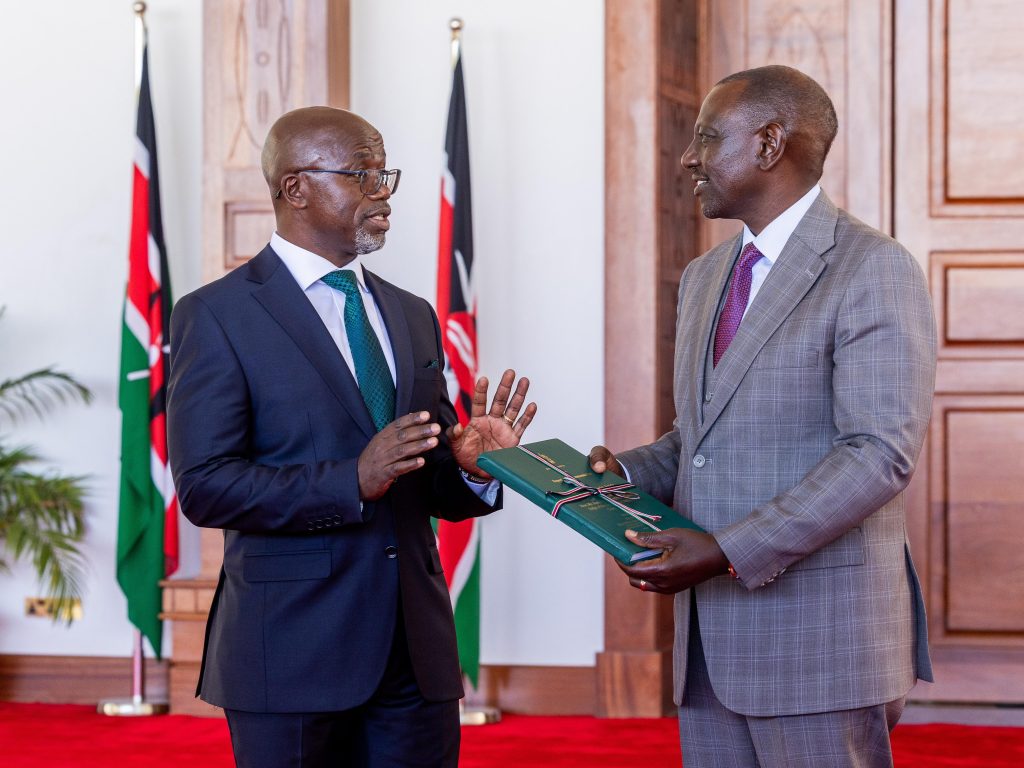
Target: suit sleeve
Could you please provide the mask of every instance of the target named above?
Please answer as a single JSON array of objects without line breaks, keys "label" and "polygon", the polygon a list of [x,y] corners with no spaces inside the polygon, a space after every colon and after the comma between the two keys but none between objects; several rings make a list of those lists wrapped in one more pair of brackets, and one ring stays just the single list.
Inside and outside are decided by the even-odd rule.
[{"label": "suit sleeve", "polygon": [[673,505],[681,448],[681,440],[677,429],[673,429],[651,444],[617,454],[616,457],[627,473],[631,482],[666,505]]},{"label": "suit sleeve", "polygon": [[912,256],[896,244],[883,243],[867,255],[850,281],[838,309],[833,356],[832,395],[835,435],[832,448],[795,486],[753,510],[747,518],[714,534],[749,590],[763,585],[792,563],[823,547],[860,523],[903,490],[911,478],[930,420],[936,361],[936,336],[934,317],[924,275]]},{"label": "suit sleeve", "polygon": [[334,524],[364,523],[364,511],[360,503],[356,459],[278,466],[261,465],[246,459],[253,436],[249,393],[245,373],[220,323],[201,297],[194,294],[183,297],[173,311],[171,321],[171,360],[167,409],[170,460],[181,507],[186,517],[196,525],[256,533],[313,531],[326,516]]}]

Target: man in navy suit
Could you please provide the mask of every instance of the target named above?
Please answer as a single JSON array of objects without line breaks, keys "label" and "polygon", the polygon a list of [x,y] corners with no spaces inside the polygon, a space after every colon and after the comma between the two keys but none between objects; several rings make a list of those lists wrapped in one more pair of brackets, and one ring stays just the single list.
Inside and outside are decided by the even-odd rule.
[{"label": "man in navy suit", "polygon": [[382,136],[352,112],[317,106],[287,113],[272,127],[263,150],[263,170],[273,199],[277,228],[269,245],[246,265],[181,299],[173,312],[168,411],[171,465],[184,514],[197,525],[224,529],[224,561],[208,624],[198,696],[225,709],[239,767],[457,766],[459,742],[458,699],[463,695],[450,602],[430,522],[431,515],[456,520],[487,514],[501,506],[500,486],[475,465],[480,452],[517,444],[537,409],[533,403],[524,408],[529,382],[506,370],[488,409],[486,378],[477,381],[469,425],[459,426],[445,390],[440,329],[430,304],[363,269],[362,256],[383,247],[400,172],[386,169]]}]

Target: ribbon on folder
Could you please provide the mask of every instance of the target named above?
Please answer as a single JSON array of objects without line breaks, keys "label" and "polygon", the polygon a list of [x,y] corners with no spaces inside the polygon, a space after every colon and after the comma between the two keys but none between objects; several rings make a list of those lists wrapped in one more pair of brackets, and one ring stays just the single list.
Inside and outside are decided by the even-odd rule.
[{"label": "ribbon on folder", "polygon": [[601,498],[632,517],[640,523],[655,531],[662,530],[653,523],[659,521],[662,516],[645,513],[630,507],[622,502],[639,500],[640,496],[628,490],[636,486],[628,482],[600,487],[586,485],[540,455],[519,444],[518,449],[540,462],[560,475],[563,483],[573,487],[563,491],[547,491],[547,495],[560,497],[550,512],[552,517],[557,517],[563,505],[597,496]]}]

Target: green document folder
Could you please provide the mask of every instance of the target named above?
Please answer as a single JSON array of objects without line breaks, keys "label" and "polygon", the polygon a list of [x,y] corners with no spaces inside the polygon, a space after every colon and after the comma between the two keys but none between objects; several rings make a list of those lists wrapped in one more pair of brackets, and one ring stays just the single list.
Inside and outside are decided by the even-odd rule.
[{"label": "green document folder", "polygon": [[[625,539],[625,530],[643,531],[676,528],[703,529],[646,493],[633,486],[608,494],[611,498],[592,495],[568,482],[562,472],[572,477],[580,485],[591,488],[606,488],[627,484],[626,480],[610,472],[598,474],[591,470],[586,456],[558,439],[551,439],[481,454],[478,466],[550,514],[562,497],[553,494],[566,492],[581,499],[563,503],[558,510],[556,518],[599,546],[625,565],[661,555],[661,550],[642,548]],[[640,520],[618,506],[616,502],[639,514]]]}]

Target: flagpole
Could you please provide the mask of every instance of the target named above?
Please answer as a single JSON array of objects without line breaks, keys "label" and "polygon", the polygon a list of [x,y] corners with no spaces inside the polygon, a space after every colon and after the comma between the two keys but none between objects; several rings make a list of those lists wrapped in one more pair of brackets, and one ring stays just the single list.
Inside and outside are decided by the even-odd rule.
[{"label": "flagpole", "polygon": [[134,57],[134,78],[136,101],[137,103],[141,88],[143,60],[148,34],[145,18],[146,2],[135,2],[132,7],[135,14]]},{"label": "flagpole", "polygon": [[[145,669],[142,631],[134,627],[133,634],[132,677],[132,695],[130,699],[105,699],[98,702],[97,711],[101,714],[111,716],[148,716],[167,713],[169,708],[167,703],[145,702]],[[146,6],[145,2],[135,2],[132,7],[135,14],[134,57],[134,70],[135,100],[138,105],[141,91],[144,58],[148,34],[145,18]]]},{"label": "flagpole", "polygon": [[453,16],[449,23],[451,34],[451,66],[453,70],[459,58],[460,52],[461,32],[463,25],[462,19]]},{"label": "flagpole", "polygon": [[[498,708],[490,706],[466,706],[461,699],[459,705],[461,726],[470,726],[490,724],[500,722],[501,714]],[[450,41],[451,53],[451,67],[453,79],[453,88],[456,69],[460,59],[461,34],[463,27],[463,21],[457,17],[452,17],[449,22],[451,37]],[[479,525],[478,521],[466,521],[470,524]],[[468,678],[467,685],[471,685]]]}]

